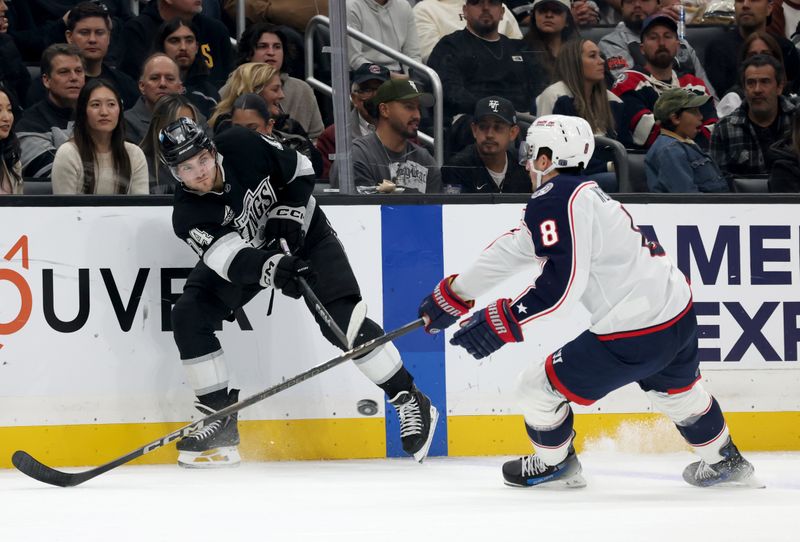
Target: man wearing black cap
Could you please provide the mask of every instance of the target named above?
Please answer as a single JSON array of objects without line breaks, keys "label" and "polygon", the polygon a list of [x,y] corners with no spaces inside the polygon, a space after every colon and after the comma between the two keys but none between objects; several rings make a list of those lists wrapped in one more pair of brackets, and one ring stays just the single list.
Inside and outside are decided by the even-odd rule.
[{"label": "man wearing black cap", "polygon": [[[433,105],[433,97],[429,94],[420,92],[415,82],[407,79],[389,79],[378,88],[372,99],[367,102],[367,111],[377,121],[375,132],[354,140],[352,148],[352,159],[354,174],[354,183],[363,193],[387,193],[396,192],[441,193],[441,173],[429,151],[408,140],[416,137],[421,117],[420,106],[429,107]],[[335,161],[330,174],[331,186],[338,187],[337,163]]]},{"label": "man wearing black cap", "polygon": [[[350,96],[353,107],[350,113],[350,131],[352,139],[365,136],[375,131],[376,120],[369,114],[364,104],[366,100],[372,98],[380,85],[390,77],[388,68],[377,64],[365,63],[352,73],[351,92]],[[335,125],[333,124],[325,129],[315,143],[316,147],[322,155],[323,165],[322,179],[328,179],[332,162],[330,156],[336,152],[335,137]]]},{"label": "man wearing black cap", "polygon": [[509,100],[496,96],[490,96],[477,101],[471,125],[472,133],[476,142],[470,145],[452,158],[442,169],[442,179],[444,186],[458,187],[461,193],[532,193],[532,186],[529,176],[509,149],[519,134],[514,107]]},{"label": "man wearing black cap", "polygon": [[[656,13],[645,19],[642,25],[640,50],[645,60],[644,66],[636,66],[630,70],[625,70],[617,79],[611,91],[623,101],[624,110],[623,117],[632,136],[634,147],[648,149],[658,136],[660,129],[654,118],[653,109],[660,94],[666,89],[679,87],[688,89],[698,94],[711,95],[703,80],[691,74],[678,75],[673,68],[673,63],[678,50],[677,24],[671,17],[663,13]],[[710,127],[718,120],[713,104],[710,100],[700,108],[703,118],[703,125],[695,141],[703,148],[707,148],[710,137]]]}]

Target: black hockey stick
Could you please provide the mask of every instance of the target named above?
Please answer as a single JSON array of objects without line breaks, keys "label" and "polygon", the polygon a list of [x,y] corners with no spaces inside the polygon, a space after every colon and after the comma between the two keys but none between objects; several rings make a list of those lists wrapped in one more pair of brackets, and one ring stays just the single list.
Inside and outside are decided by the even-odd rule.
[{"label": "black hockey stick", "polygon": [[[303,296],[308,305],[312,306],[314,310],[340,342],[343,347],[349,349],[351,345],[345,333],[341,330],[332,317],[314,293],[305,278],[299,276],[294,278],[300,285],[303,292]],[[282,251],[288,256],[292,255],[288,245],[284,238],[280,238],[279,243]]]},{"label": "black hockey stick", "polygon": [[180,428],[157,440],[103,465],[78,473],[66,473],[47,466],[35,459],[27,452],[19,450],[12,455],[12,463],[20,471],[28,476],[45,483],[62,487],[74,487],[95,477],[178,440],[194,431],[202,428],[219,419],[226,417],[337,366],[346,361],[365,354],[375,348],[404,335],[422,326],[425,322],[420,318],[343,353],[337,357],[314,367],[296,376],[226,407],[212,414]]}]

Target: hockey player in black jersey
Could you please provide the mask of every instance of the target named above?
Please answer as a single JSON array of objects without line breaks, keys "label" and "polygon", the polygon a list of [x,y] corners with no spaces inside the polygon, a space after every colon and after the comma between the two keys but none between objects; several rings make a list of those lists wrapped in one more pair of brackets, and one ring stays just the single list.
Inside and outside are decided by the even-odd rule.
[{"label": "hockey player in black jersey", "polygon": [[[232,127],[212,141],[196,123],[181,117],[160,132],[160,157],[180,183],[174,198],[173,225],[176,235],[187,242],[200,258],[173,309],[172,320],[175,341],[197,400],[196,406],[205,416],[238,400],[238,390],[229,389],[227,366],[222,348],[213,330],[263,289],[272,287],[297,300],[303,295],[296,277],[304,277],[340,328],[346,333],[350,345],[343,345],[316,312],[312,311],[325,338],[336,346],[345,350],[384,334],[382,328],[366,316],[366,307],[361,299],[360,290],[340,241],[312,195],[314,180],[310,160],[295,151],[284,149],[278,141],[238,126]],[[353,361],[360,370],[387,393],[399,416],[403,450],[421,462],[429,450],[439,413],[427,397],[417,389],[394,344],[388,343]],[[237,419],[235,414],[195,432],[178,443],[180,465],[188,467],[213,467],[239,464]],[[277,240],[286,239],[293,255],[284,255]]]}]

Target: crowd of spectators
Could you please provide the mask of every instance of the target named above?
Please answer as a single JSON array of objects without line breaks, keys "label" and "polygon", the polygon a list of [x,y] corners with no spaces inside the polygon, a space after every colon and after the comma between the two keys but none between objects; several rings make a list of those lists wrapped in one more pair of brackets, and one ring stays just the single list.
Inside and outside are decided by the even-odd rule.
[{"label": "crowd of spectators", "polygon": [[[643,155],[646,186],[651,192],[723,192],[732,190],[737,177],[769,176],[767,185],[772,192],[800,192],[800,127],[797,92],[800,87],[800,8],[785,0],[730,0],[730,25],[697,51],[686,37],[683,16],[688,5],[697,20],[705,3],[672,0],[381,0],[346,0],[347,25],[436,72],[441,82],[444,117],[444,163],[437,163],[419,131],[430,132],[434,98],[424,72],[351,38],[346,57],[350,70],[349,148],[359,193],[524,193],[532,190],[518,153],[527,128],[536,116],[554,114],[584,117],[597,136],[618,141],[634,155]],[[130,0],[0,0],[0,194],[24,194],[24,179],[47,179],[57,194],[167,194],[175,191],[175,181],[158,160],[158,131],[172,120],[186,115],[218,134],[233,124],[244,126],[308,156],[320,181],[336,189],[340,176],[330,100],[303,81],[303,31],[313,14],[327,14],[326,0],[247,0],[247,26],[241,36],[234,35],[235,0],[140,0],[138,14],[132,13]],[[601,144],[583,170],[609,192],[619,191],[614,151]]]}]

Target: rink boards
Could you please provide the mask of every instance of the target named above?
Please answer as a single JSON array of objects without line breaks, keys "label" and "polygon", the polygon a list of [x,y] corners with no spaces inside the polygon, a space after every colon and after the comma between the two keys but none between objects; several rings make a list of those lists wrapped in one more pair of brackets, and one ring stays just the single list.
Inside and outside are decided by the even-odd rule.
[{"label": "rink boards", "polygon": [[[196,414],[170,330],[169,312],[196,255],[172,234],[169,206],[115,207],[4,207],[0,221],[0,419],[0,467],[10,466],[10,452],[22,447],[52,465],[82,465],[104,462],[180,426]],[[741,449],[800,450],[800,321],[800,217],[794,204],[724,204],[708,205],[630,204],[625,206],[648,237],[656,237],[691,280],[700,328],[703,381],[722,404]],[[418,302],[442,276],[463,270],[496,236],[518,224],[523,204],[469,205],[324,206],[343,242],[373,318],[391,330],[415,318]],[[540,326],[526,328],[526,342],[505,348],[488,360],[476,361],[445,343],[449,335],[430,337],[418,331],[396,343],[418,383],[443,413],[432,450],[437,455],[527,454],[529,449],[512,393],[516,376],[529,363],[536,363],[586,327],[587,315],[577,311]],[[253,460],[400,456],[395,414],[386,412],[381,391],[347,363],[242,412],[243,455]],[[304,304],[264,291],[219,333],[235,386],[248,396],[336,356],[338,352],[323,340]],[[647,398],[631,385],[588,407],[575,406],[579,445],[608,436],[642,450],[670,450],[682,445],[667,420],[651,412]],[[516,297],[528,280],[518,275],[479,301],[480,306],[498,297]],[[376,400],[380,411],[371,417],[356,410],[360,399]],[[142,458],[144,463],[173,461],[172,447]]]}]

